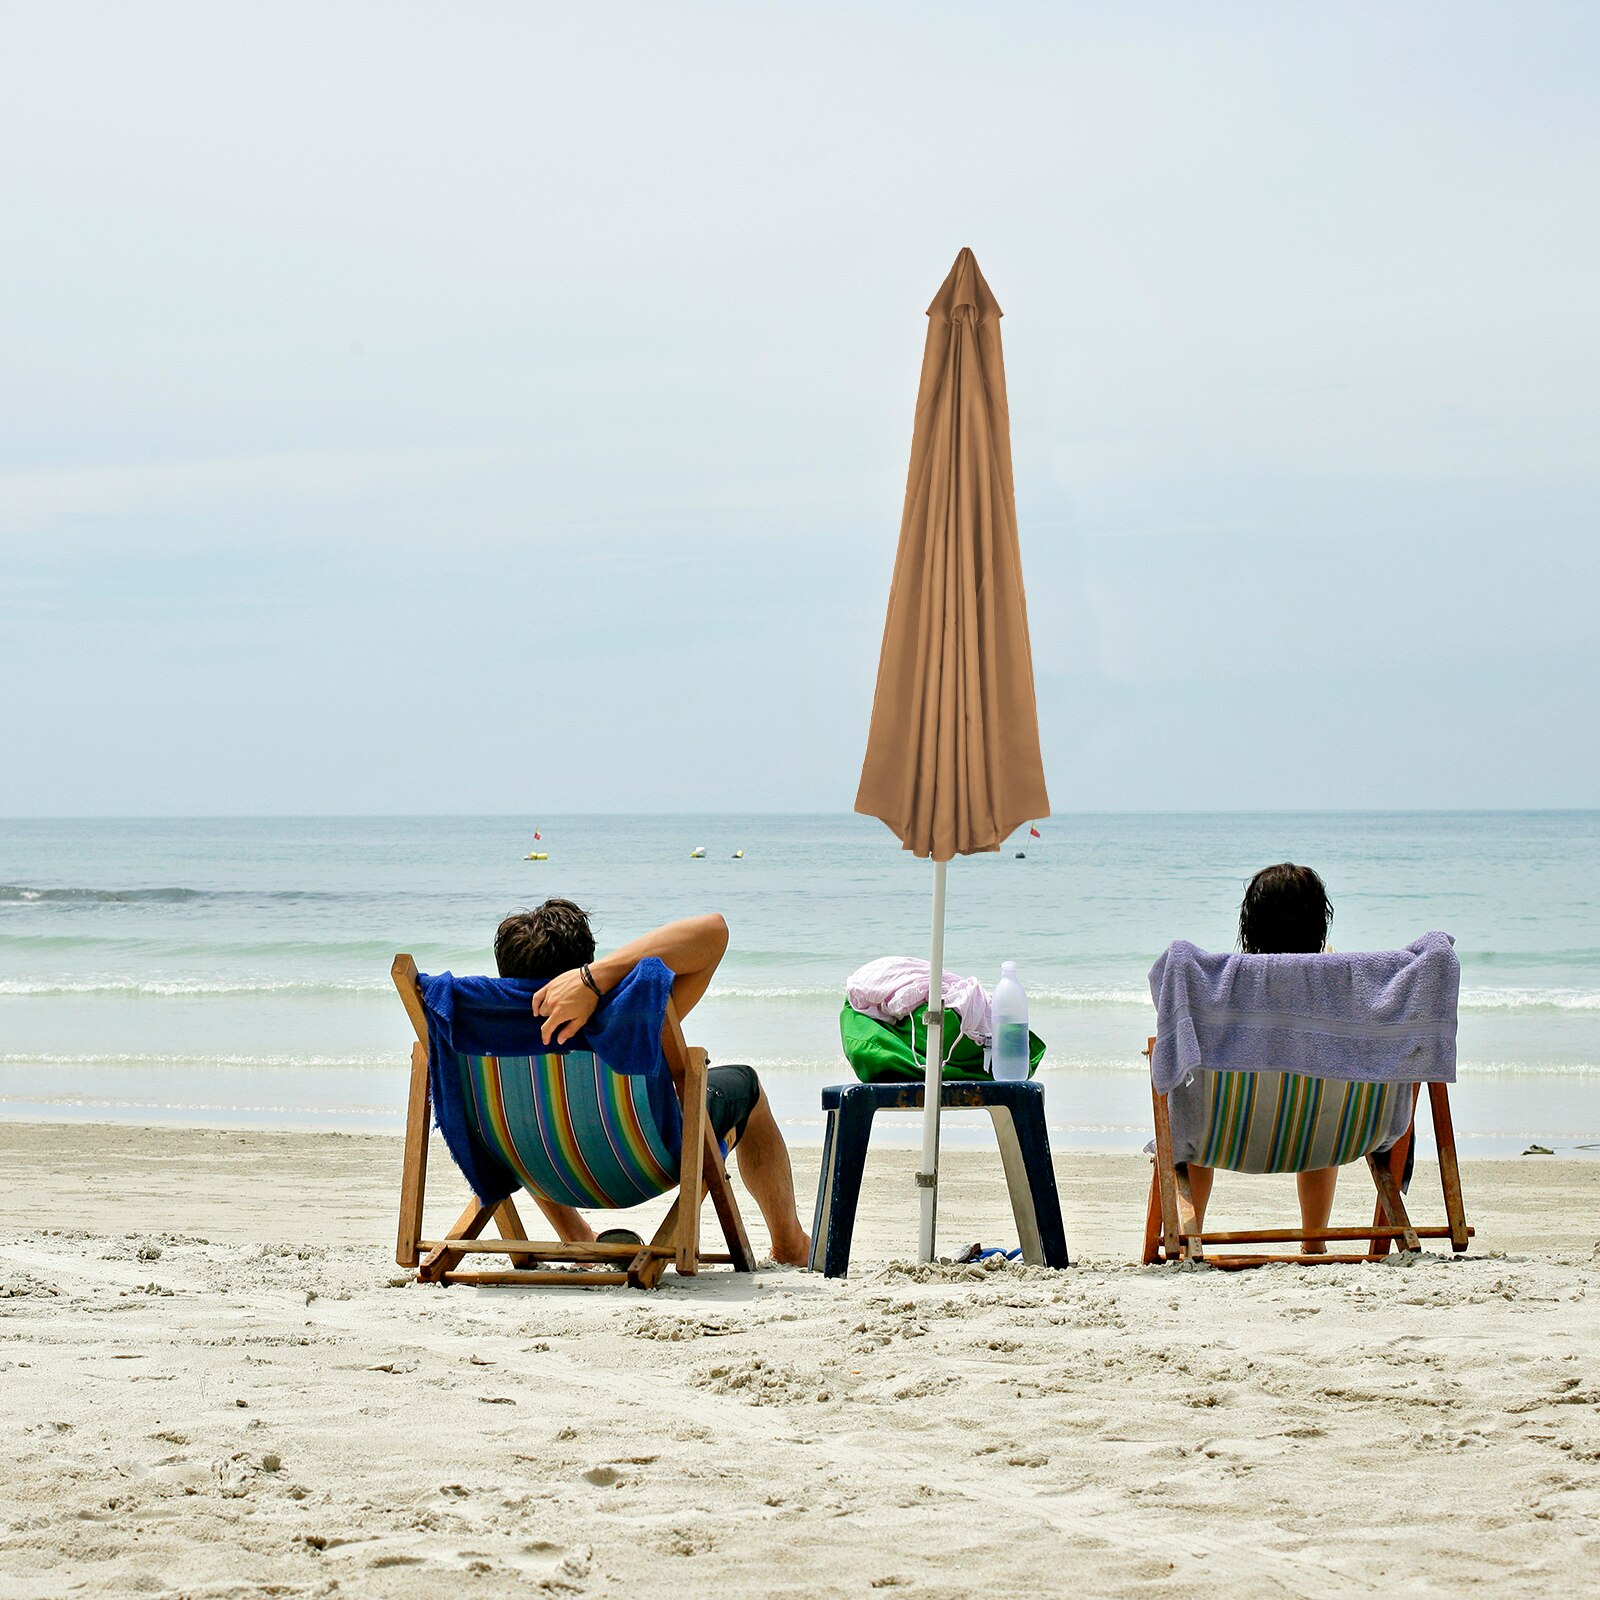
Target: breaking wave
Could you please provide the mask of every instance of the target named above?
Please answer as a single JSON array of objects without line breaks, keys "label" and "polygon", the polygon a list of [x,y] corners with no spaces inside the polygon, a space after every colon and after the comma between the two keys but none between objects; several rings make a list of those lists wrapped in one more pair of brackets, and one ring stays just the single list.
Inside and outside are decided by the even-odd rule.
[{"label": "breaking wave", "polygon": [[186,997],[201,998],[275,994],[305,996],[392,993],[392,983],[384,976],[330,981],[316,981],[285,979],[139,979],[112,977],[89,977],[65,979],[0,979],[0,996],[33,997],[68,997],[114,995],[133,997]]},{"label": "breaking wave", "polygon": [[204,890],[178,886],[161,886],[134,888],[62,887],[31,887],[26,885],[4,884],[0,886],[0,905],[63,904],[178,904],[199,901],[251,901],[280,902],[347,899],[351,897],[327,891],[290,889],[270,890]]}]

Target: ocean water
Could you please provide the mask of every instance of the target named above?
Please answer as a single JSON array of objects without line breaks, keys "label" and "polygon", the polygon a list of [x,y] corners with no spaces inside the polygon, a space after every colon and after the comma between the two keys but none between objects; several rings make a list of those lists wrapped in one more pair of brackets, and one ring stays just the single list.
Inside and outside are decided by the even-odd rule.
[{"label": "ocean water", "polygon": [[[383,1130],[400,1127],[411,1031],[387,976],[395,952],[410,951],[424,971],[492,972],[492,931],[505,912],[560,893],[589,906],[603,949],[673,916],[718,909],[729,919],[733,947],[688,1031],[715,1059],[754,1063],[792,1140],[819,1141],[818,1089],[845,1076],[836,1023],[846,974],[877,954],[927,954],[932,873],[870,818],[831,816],[751,816],[0,821],[0,1116]],[[1600,1148],[1600,812],[1471,814],[1073,815],[1046,821],[996,854],[953,862],[949,871],[946,966],[995,982],[1001,959],[1017,959],[1047,1055],[1043,1072],[1054,1138],[1071,1145],[1134,1149],[1149,1136],[1149,1093],[1139,1050],[1153,1023],[1144,975],[1171,938],[1230,948],[1244,881],[1260,866],[1288,858],[1316,866],[1330,886],[1337,949],[1394,948],[1435,927],[1455,935],[1463,970],[1457,1129],[1467,1154],[1512,1154],[1534,1141],[1565,1151]],[[886,1119],[881,1138],[915,1141],[915,1118]],[[952,1142],[988,1137],[971,1117],[950,1120]],[[537,827],[548,861],[525,861]]]}]

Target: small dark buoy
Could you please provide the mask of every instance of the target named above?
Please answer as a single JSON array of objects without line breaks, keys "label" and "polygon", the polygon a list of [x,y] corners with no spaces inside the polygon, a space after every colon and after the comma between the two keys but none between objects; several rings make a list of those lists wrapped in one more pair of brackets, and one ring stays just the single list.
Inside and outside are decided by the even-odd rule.
[{"label": "small dark buoy", "polygon": [[1027,858],[1025,852],[1019,851],[1015,853],[1015,859],[1022,860]]}]

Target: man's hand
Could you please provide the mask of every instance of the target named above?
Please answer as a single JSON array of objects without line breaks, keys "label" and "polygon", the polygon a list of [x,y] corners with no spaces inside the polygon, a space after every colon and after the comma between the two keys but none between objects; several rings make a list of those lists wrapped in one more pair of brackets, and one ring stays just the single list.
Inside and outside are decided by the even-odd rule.
[{"label": "man's hand", "polygon": [[572,969],[551,980],[532,997],[532,1012],[543,1020],[542,1037],[545,1044],[565,1044],[590,1020],[598,1004],[598,997],[584,982],[579,969]]}]

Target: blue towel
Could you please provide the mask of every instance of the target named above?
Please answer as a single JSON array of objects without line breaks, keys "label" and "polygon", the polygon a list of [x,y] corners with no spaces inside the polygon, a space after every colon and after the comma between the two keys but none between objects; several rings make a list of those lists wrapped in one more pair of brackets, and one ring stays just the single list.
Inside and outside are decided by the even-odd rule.
[{"label": "blue towel", "polygon": [[483,1200],[502,1199],[518,1185],[468,1134],[466,1108],[459,1104],[454,1090],[455,1076],[441,1070],[451,1052],[516,1058],[588,1050],[619,1074],[646,1075],[650,1109],[667,1150],[675,1154],[681,1148],[682,1110],[659,1044],[674,975],[658,958],[645,958],[600,1001],[589,1023],[564,1045],[544,1044],[541,1019],[532,1016],[531,999],[544,983],[517,979],[419,974],[418,981],[429,1026],[432,1104],[439,1129],[473,1191]]},{"label": "blue towel", "polygon": [[1283,1071],[1330,1079],[1385,1082],[1455,1081],[1459,967],[1450,935],[1431,931],[1402,951],[1341,954],[1213,955],[1185,941],[1174,942],[1152,967],[1148,979],[1157,1014],[1157,1037],[1151,1065],[1153,1087],[1167,1093],[1196,1071]]}]

